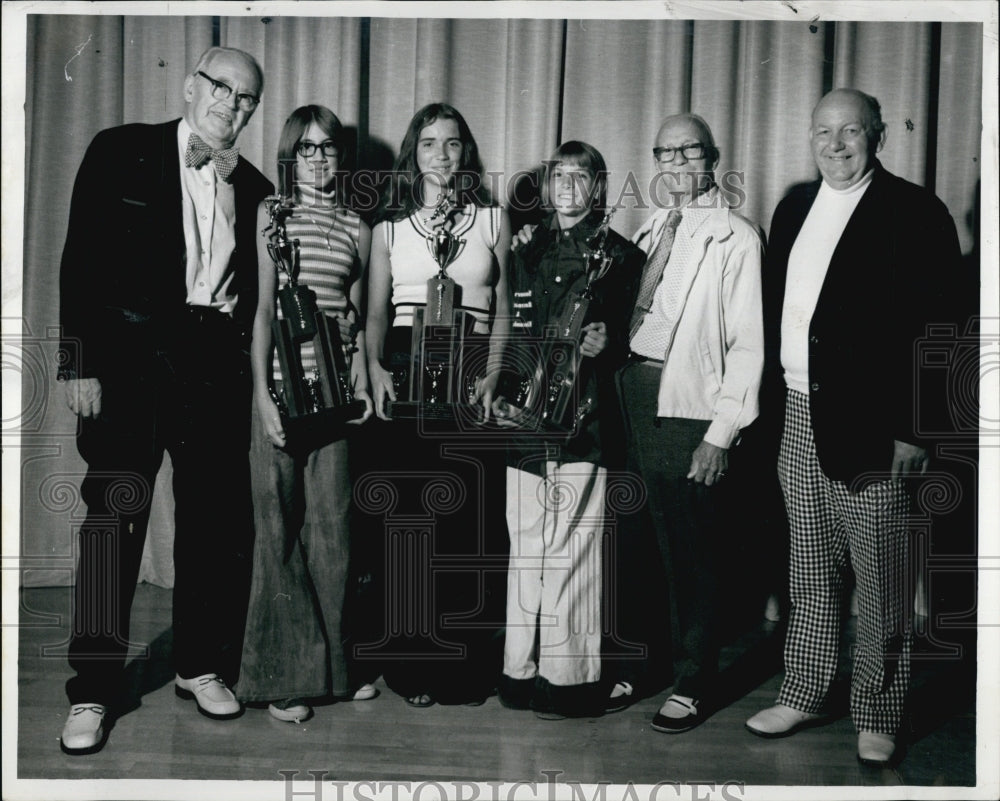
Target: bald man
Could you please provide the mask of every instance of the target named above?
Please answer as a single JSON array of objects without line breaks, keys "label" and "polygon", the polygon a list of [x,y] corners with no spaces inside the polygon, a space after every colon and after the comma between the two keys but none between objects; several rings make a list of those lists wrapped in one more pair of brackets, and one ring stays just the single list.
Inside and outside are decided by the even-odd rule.
[{"label": "bald man", "polygon": [[153,485],[165,450],[171,455],[175,509],[173,639],[176,692],[211,718],[237,717],[242,708],[226,684],[236,680],[246,615],[253,540],[248,456],[250,411],[249,336],[257,296],[256,206],[274,187],[233,146],[259,104],[264,78],[255,59],[240,50],[215,47],[206,51],[184,81],[184,118],[159,125],[127,125],[100,132],[89,146],[75,182],[61,267],[60,309],[65,360],[59,371],[70,409],[82,419],[76,444],[89,469],[80,489],[89,511],[79,533],[80,548],[70,663],[76,674],[66,684],[71,707],[60,741],[64,753],[91,754],[103,748],[108,728],[104,719],[119,701],[129,640],[129,619],[149,516]]},{"label": "bald man", "polygon": [[[757,400],[763,362],[763,342],[760,274],[764,243],[758,228],[728,206],[714,179],[719,153],[707,122],[693,114],[679,114],[663,121],[652,153],[659,171],[655,199],[660,205],[632,239],[648,255],[630,328],[630,358],[617,377],[627,426],[630,467],[642,477],[648,495],[645,509],[656,535],[679,630],[673,632],[675,672],[673,691],[652,720],[653,729],[666,733],[684,732],[703,722],[717,704],[719,556],[724,547],[719,513],[724,496],[729,450],[758,413]],[[620,709],[633,688],[624,680],[613,688],[608,710]]]},{"label": "bald man", "polygon": [[784,422],[778,470],[791,527],[790,613],[785,652],[785,676],[776,704],[747,720],[747,729],[761,737],[781,737],[824,720],[825,706],[836,671],[843,583],[848,564],[854,568],[859,604],[849,708],[858,734],[858,759],[881,766],[893,761],[909,677],[911,635],[907,613],[913,602],[906,578],[908,493],[903,478],[926,471],[929,445],[920,438],[916,419],[930,383],[920,381],[917,344],[931,322],[943,319],[948,282],[958,269],[961,256],[954,224],[944,205],[931,192],[888,173],[875,157],[887,136],[877,99],[853,89],[836,89],[822,98],[813,111],[809,143],[822,180],[796,188],[776,207],[765,269],[766,371],[765,396],[776,395]]}]

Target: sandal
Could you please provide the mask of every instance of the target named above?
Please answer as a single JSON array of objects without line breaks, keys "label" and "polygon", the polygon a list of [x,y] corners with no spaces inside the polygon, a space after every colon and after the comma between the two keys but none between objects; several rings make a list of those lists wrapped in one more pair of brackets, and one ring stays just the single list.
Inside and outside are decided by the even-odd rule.
[{"label": "sandal", "polygon": [[426,708],[435,705],[435,700],[429,693],[423,693],[414,696],[403,698],[407,705],[417,708]]}]

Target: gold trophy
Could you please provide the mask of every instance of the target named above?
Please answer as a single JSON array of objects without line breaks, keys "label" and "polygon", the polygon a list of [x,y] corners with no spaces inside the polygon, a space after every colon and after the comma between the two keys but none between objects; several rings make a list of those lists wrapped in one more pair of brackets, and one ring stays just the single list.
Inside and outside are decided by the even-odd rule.
[{"label": "gold trophy", "polygon": [[429,252],[438,264],[438,273],[427,281],[427,304],[414,310],[409,366],[393,369],[393,381],[399,400],[390,404],[390,415],[397,419],[422,419],[426,421],[454,423],[460,405],[468,405],[475,390],[475,379],[463,373],[463,357],[474,322],[473,316],[458,308],[460,289],[446,271],[463,250],[466,241],[455,236],[450,229],[456,206],[447,195],[439,203],[430,219],[442,221],[425,239]]},{"label": "gold trophy", "polygon": [[[306,285],[298,283],[300,240],[288,238],[285,221],[295,208],[291,199],[279,195],[265,197],[270,223],[263,233],[274,232],[266,247],[278,273],[286,275],[287,281],[277,294],[283,318],[272,321],[272,333],[278,357],[282,381],[281,389],[275,398],[289,442],[307,445],[334,436],[343,422],[364,416],[365,404],[355,399],[350,372],[350,346],[343,343],[337,321],[318,309],[315,292]],[[306,375],[302,365],[301,345],[312,341],[317,365],[311,375]]]},{"label": "gold trophy", "polygon": [[534,347],[540,350],[533,370],[520,375],[513,392],[508,416],[518,421],[522,428],[567,433],[575,431],[580,422],[593,407],[595,399],[581,396],[579,377],[582,357],[580,353],[581,332],[593,294],[593,284],[607,274],[613,259],[605,249],[609,227],[615,208],[607,211],[595,233],[588,240],[584,256],[587,279],[584,291],[570,295],[555,325],[546,328],[543,341]]}]

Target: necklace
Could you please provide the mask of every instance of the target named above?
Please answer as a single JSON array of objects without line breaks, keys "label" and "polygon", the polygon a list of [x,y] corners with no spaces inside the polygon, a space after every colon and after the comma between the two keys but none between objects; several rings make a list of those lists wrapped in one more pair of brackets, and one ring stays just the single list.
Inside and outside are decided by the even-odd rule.
[{"label": "necklace", "polygon": [[337,221],[337,214],[336,207],[332,207],[332,218],[329,226],[325,231],[316,219],[303,208],[302,212],[305,216],[323,236],[329,253],[334,253],[330,238],[330,234],[332,233]]}]

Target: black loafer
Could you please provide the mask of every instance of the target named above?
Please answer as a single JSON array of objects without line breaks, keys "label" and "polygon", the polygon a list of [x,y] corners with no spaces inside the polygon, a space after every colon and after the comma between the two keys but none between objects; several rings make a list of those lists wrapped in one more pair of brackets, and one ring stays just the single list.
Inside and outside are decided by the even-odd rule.
[{"label": "black loafer", "polygon": [[531,702],[536,686],[536,681],[535,677],[524,679],[515,679],[503,674],[500,678],[497,689],[500,703],[507,708],[519,710],[526,710],[531,708]]},{"label": "black loafer", "polygon": [[633,704],[636,699],[635,688],[630,682],[624,681],[619,681],[613,686],[612,693],[620,689],[619,695],[609,695],[604,708],[605,713],[609,714],[618,712],[624,710]]},{"label": "black loafer", "polygon": [[671,717],[658,712],[653,717],[651,725],[654,730],[666,733],[681,733],[693,729],[703,721],[705,716],[699,713],[699,702],[696,698],[689,702],[680,696],[671,695],[663,705],[671,704],[685,713],[679,717]]}]

